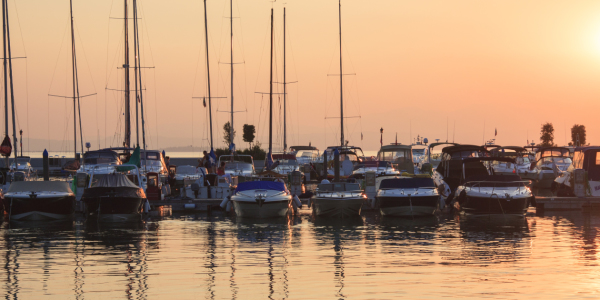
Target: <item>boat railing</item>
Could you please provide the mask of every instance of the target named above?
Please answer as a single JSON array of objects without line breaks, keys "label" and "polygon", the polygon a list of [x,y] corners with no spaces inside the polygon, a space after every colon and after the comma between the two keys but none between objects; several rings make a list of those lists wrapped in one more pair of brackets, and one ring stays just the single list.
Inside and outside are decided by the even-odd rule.
[{"label": "boat railing", "polygon": [[[481,187],[487,188],[492,187],[492,192],[493,194],[496,188],[505,187],[503,188],[510,187],[517,188],[517,191],[520,192],[522,188],[527,188],[527,184],[531,184],[531,181],[525,180],[517,180],[513,181],[469,181],[464,184],[465,188],[469,187],[470,189],[478,188],[481,193]],[[483,183],[486,186],[482,186]],[[513,186],[517,184],[519,186]]]},{"label": "boat railing", "polygon": [[363,195],[365,193],[361,190],[351,191],[318,191],[317,189],[316,194],[319,197],[341,198],[345,197],[341,195],[346,194],[348,194],[349,192],[350,196],[348,197],[358,197]]}]

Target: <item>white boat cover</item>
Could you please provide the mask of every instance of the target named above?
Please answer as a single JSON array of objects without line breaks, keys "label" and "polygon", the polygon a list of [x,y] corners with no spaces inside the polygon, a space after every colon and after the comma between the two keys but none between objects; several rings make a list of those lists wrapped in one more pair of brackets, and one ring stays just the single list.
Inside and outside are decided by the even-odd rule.
[{"label": "white boat cover", "polygon": [[109,174],[105,176],[102,177],[99,181],[94,187],[126,187],[139,188],[138,186],[134,184],[131,180],[128,179],[126,175],[118,173],[114,173],[116,174]]},{"label": "white boat cover", "polygon": [[17,181],[11,183],[7,192],[7,193],[28,192],[54,192],[69,193],[73,193],[69,186],[68,182],[62,181]]}]

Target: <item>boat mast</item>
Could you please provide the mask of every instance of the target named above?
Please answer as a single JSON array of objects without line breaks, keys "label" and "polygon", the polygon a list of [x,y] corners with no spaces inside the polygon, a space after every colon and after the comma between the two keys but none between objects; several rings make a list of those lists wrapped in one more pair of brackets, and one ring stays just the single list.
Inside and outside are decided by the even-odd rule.
[{"label": "boat mast", "polygon": [[[5,114],[5,136],[9,136],[9,132],[8,98],[8,85],[7,78],[8,80],[7,69],[7,55],[6,32],[6,1],[2,0],[3,27],[3,56],[4,80]],[[9,158],[7,155],[5,158],[5,166],[9,168]]]},{"label": "boat mast", "polygon": [[208,88],[207,86],[208,92],[209,115],[210,131],[210,145],[212,151],[213,149],[213,143],[212,112],[211,103],[212,97],[211,99],[210,80],[209,57],[208,36],[207,19],[207,15],[206,0],[204,0],[204,12],[205,34],[206,58],[207,80]]},{"label": "boat mast", "polygon": [[[137,12],[137,0],[133,0],[134,24],[134,50],[136,58],[136,96],[139,92],[139,97],[140,109],[142,125],[142,143],[145,156],[146,154],[145,129],[145,123],[143,103],[143,95],[141,67],[140,43],[139,40],[139,30]],[[139,90],[137,90],[138,81],[139,79]],[[137,103],[136,105],[136,118],[137,116]],[[146,157],[144,157],[145,164],[147,161]],[[138,137],[138,147],[139,145],[139,135]],[[139,128],[138,131],[139,134]]]},{"label": "boat mast", "polygon": [[11,52],[10,37],[9,20],[8,13],[7,0],[4,0],[6,4],[5,14],[6,34],[7,47],[8,53],[8,57],[5,57],[5,60],[8,59],[9,72],[10,92],[12,111],[13,138],[15,159],[15,168],[18,161],[16,161],[18,150],[18,141],[16,137],[15,113],[14,96],[13,82],[12,67],[12,57]]},{"label": "boat mast", "polygon": [[[124,51],[125,59],[123,67],[125,74],[125,136],[124,147],[130,148],[131,139],[131,135],[130,104],[130,92],[129,69],[129,58],[128,35],[128,11],[127,0],[124,0]],[[129,153],[129,150],[126,151]]]},{"label": "boat mast", "polygon": [[339,30],[340,52],[340,109],[341,131],[341,136],[340,134],[341,141],[341,145],[343,148],[344,144],[344,128],[343,103],[343,91],[342,84],[343,80],[342,65],[342,43],[341,36],[342,38],[341,23],[341,0],[339,0]]},{"label": "boat mast", "polygon": [[[138,48],[137,23],[136,0],[133,0],[133,22],[134,30],[133,34],[134,50],[134,77],[135,85],[134,83],[135,88],[134,99],[135,103],[136,131],[136,143],[139,147],[140,144],[139,123],[138,106],[139,108],[138,87],[138,70],[140,66],[138,63]],[[141,81],[140,83],[140,91],[141,89]]]},{"label": "boat mast", "polygon": [[230,42],[231,46],[230,53],[230,60],[231,66],[230,64],[231,84],[231,110],[230,133],[230,146],[233,145],[234,137],[234,125],[233,121],[234,113],[234,93],[233,89],[234,85],[233,80],[234,75],[233,66],[233,27],[232,4],[232,0],[230,0],[230,35],[231,37]]},{"label": "boat mast", "polygon": [[272,104],[273,86],[272,88],[273,82],[273,76],[272,72],[273,60],[273,9],[272,7],[271,14],[271,39],[270,62],[270,81],[269,104],[269,157],[272,153],[272,125],[273,111]]},{"label": "boat mast", "polygon": [[[74,157],[78,156],[77,155],[77,121],[76,106],[79,102],[78,78],[77,74],[76,51],[74,37],[73,13],[72,6],[72,0],[70,0],[70,7],[71,29],[72,55],[72,61],[73,91],[74,125]],[[79,108],[79,112],[80,134],[81,150],[83,154],[83,150],[82,133],[81,126],[81,121],[80,106]]]},{"label": "boat mast", "polygon": [[283,116],[284,114],[284,130],[283,134],[284,152],[287,151],[287,129],[286,114],[287,110],[286,108],[287,92],[286,87],[287,83],[286,78],[286,26],[286,9],[284,6],[283,11],[283,83],[284,111]]}]

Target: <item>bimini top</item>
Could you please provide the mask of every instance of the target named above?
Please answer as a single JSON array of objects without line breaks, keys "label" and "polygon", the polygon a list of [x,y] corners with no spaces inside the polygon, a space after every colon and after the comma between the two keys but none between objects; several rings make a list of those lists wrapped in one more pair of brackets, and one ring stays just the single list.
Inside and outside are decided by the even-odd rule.
[{"label": "bimini top", "polygon": [[433,148],[438,146],[441,145],[447,145],[456,146],[460,144],[448,142],[439,142],[437,143],[431,143],[428,147],[429,149],[433,149]]},{"label": "bimini top", "polygon": [[381,181],[379,189],[407,189],[430,188],[436,188],[432,178],[424,178],[412,177],[410,178],[397,178],[385,179]]},{"label": "bimini top", "polygon": [[583,152],[590,150],[600,150],[600,146],[582,146],[575,148],[575,151],[585,151]]},{"label": "bimini top", "polygon": [[239,183],[235,191],[236,192],[251,190],[273,190],[278,191],[287,192],[287,188],[284,183],[280,182],[268,181],[249,181],[247,182],[243,182]]},{"label": "bimini top", "polygon": [[10,184],[7,193],[12,193],[23,192],[27,193],[32,192],[48,192],[73,193],[66,181],[15,181]]},{"label": "bimini top", "polygon": [[326,148],[328,149],[326,150],[331,151],[333,152],[336,148],[339,151],[343,151],[360,150],[362,153],[362,149],[360,147],[352,146],[330,146]]},{"label": "bimini top", "polygon": [[472,151],[487,152],[487,151],[483,146],[471,145],[458,145],[454,146],[450,146],[443,148],[442,152],[445,153],[450,153],[466,151]]},{"label": "bimini top", "polygon": [[536,157],[537,159],[545,157],[567,157],[570,155],[570,151],[568,148],[560,147],[544,147],[546,148],[542,148],[537,152]]},{"label": "bimini top", "polygon": [[308,150],[319,150],[316,147],[312,146],[291,146],[290,149],[295,151]]},{"label": "bimini top", "polygon": [[389,145],[386,145],[381,147],[379,151],[379,152],[386,151],[391,151],[400,150],[411,149],[412,147],[411,145],[393,144]]},{"label": "bimini top", "polygon": [[[490,151],[492,156],[516,156],[520,154],[521,153],[526,152],[526,149],[522,147],[514,146],[504,146],[506,147],[495,148]],[[505,152],[505,150],[509,150],[512,152]]]}]

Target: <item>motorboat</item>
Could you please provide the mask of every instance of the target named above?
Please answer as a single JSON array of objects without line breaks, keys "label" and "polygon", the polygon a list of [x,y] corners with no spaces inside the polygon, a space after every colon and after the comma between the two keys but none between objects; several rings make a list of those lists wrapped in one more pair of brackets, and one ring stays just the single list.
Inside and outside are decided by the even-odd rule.
[{"label": "motorboat", "polygon": [[10,158],[10,168],[13,173],[18,172],[22,172],[25,176],[25,181],[34,181],[38,179],[37,172],[31,167],[31,158],[28,156],[18,156],[16,159],[16,164],[14,158]]},{"label": "motorboat", "polygon": [[221,166],[224,162],[224,171],[226,175],[247,177],[251,177],[255,175],[255,171],[253,159],[251,155],[221,155],[218,162],[218,166]]},{"label": "motorboat", "polygon": [[80,173],[90,173],[94,172],[98,173],[99,169],[103,169],[109,172],[114,172],[114,167],[122,164],[119,155],[115,151],[107,149],[103,149],[105,150],[89,151],[83,154],[83,163],[77,172]]},{"label": "motorboat", "polygon": [[9,187],[2,200],[6,212],[11,220],[26,220],[33,221],[66,219],[72,217],[75,209],[75,196],[69,185],[66,181],[14,181]]},{"label": "motorboat", "polygon": [[402,173],[406,172],[412,174],[414,173],[414,168],[412,152],[412,145],[392,144],[383,146],[382,146],[378,152],[377,157],[379,161],[383,161],[390,162],[395,169]]},{"label": "motorboat", "polygon": [[140,166],[141,164],[140,171],[143,173],[147,173],[151,172],[156,173],[164,177],[168,176],[168,171],[161,152],[157,150],[141,150],[141,159]]},{"label": "motorboat", "polygon": [[139,182],[138,175],[128,175],[118,172],[108,174],[91,174],[89,185],[84,191],[82,198],[86,207],[86,214],[97,216],[99,220],[106,221],[120,221],[139,220],[143,211],[147,199],[144,191],[142,187],[132,181],[132,179]]},{"label": "motorboat", "polygon": [[[455,191],[457,207],[466,214],[489,215],[493,214],[510,215],[524,215],[527,211],[533,196],[531,191],[527,185],[530,181],[523,180],[519,175],[489,175],[477,175],[466,178],[458,187]],[[506,157],[504,158],[497,157],[495,158],[469,158],[464,160],[465,163],[470,162],[478,162],[482,160],[497,159],[507,163],[515,159]]]},{"label": "motorboat", "polygon": [[375,172],[376,177],[383,176],[396,176],[400,175],[400,172],[394,168],[391,162],[387,161],[364,161],[358,165],[355,169],[350,177],[358,179],[364,179],[367,172]]},{"label": "motorboat", "polygon": [[273,154],[272,157],[275,164],[277,165],[272,169],[273,171],[283,175],[287,175],[294,171],[299,171],[299,164],[296,158],[296,155],[292,154],[288,154],[282,153],[284,154]]},{"label": "motorboat", "polygon": [[366,198],[358,183],[340,182],[335,182],[331,183],[320,183],[317,188],[314,195],[311,200],[314,213],[318,216],[323,216],[341,218],[346,218],[359,216],[361,211],[362,205]]},{"label": "motorboat", "polygon": [[416,175],[414,176],[405,176],[383,179],[380,184],[376,197],[381,214],[385,216],[430,216],[439,211],[440,203],[440,197],[432,178],[430,176]]},{"label": "motorboat", "polygon": [[600,196],[600,147],[596,146],[589,146],[585,147],[578,147],[574,150],[574,154],[572,164],[554,180],[555,189],[559,196],[575,196],[579,197],[590,196]]},{"label": "motorboat", "polygon": [[206,168],[202,167],[196,167],[189,165],[185,165],[176,167],[176,172],[174,176],[175,184],[178,186],[183,185],[185,181],[195,181],[199,179],[204,179],[208,173],[207,174]]},{"label": "motorboat", "polygon": [[535,165],[532,170],[536,175],[535,178],[535,184],[537,188],[551,188],[552,184],[556,178],[570,166],[572,162],[571,158],[569,157],[570,153],[569,149],[562,147],[546,147],[540,149],[536,154],[536,160]]},{"label": "motorboat", "polygon": [[520,175],[523,179],[523,176],[528,176],[530,173],[531,161],[529,160],[529,156],[526,149],[522,147],[514,146],[507,146],[496,148],[491,150],[490,153],[492,157],[509,157],[515,159],[515,164],[507,161],[495,161],[491,164],[494,170],[494,174],[499,175]]},{"label": "motorboat", "polygon": [[[365,155],[360,147],[350,146],[331,146],[326,149],[327,157],[327,171],[329,179],[333,179],[335,175],[334,163],[334,159],[336,151],[339,155],[339,164],[340,178],[347,178],[352,174],[354,170],[361,162],[360,156],[361,158]],[[352,163],[352,170],[346,173],[342,165],[346,158]]]},{"label": "motorboat", "polygon": [[413,166],[416,166],[423,157],[426,156],[427,146],[421,143],[419,143],[415,145],[412,145],[411,149],[412,155]]},{"label": "motorboat", "polygon": [[267,181],[247,181],[238,184],[230,200],[233,204],[235,212],[238,217],[255,218],[268,218],[283,217],[287,215],[292,201],[292,196],[283,182]]},{"label": "motorboat", "polygon": [[480,158],[485,156],[489,156],[489,152],[482,146],[470,145],[456,145],[443,148],[442,153],[442,159],[437,168],[433,170],[432,178],[442,199],[444,199],[446,204],[450,204],[454,197],[454,193],[459,185],[463,182],[465,178],[475,175],[489,175],[488,170],[482,161],[464,161],[469,158]]},{"label": "motorboat", "polygon": [[426,155],[421,158],[417,165],[417,168],[421,174],[432,174],[434,169],[436,169],[440,162],[442,157],[442,152],[434,148],[441,146],[445,145],[446,146],[455,146],[459,144],[453,143],[441,142],[443,143],[433,143],[428,146],[426,153]]},{"label": "motorboat", "polygon": [[321,154],[317,148],[309,145],[310,146],[291,146],[289,154],[294,154],[299,165],[309,164],[312,163],[314,164],[323,162],[323,158]]}]

